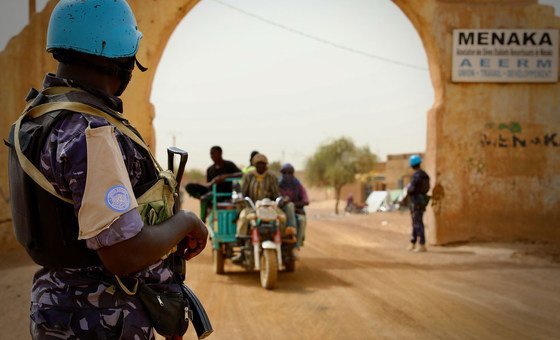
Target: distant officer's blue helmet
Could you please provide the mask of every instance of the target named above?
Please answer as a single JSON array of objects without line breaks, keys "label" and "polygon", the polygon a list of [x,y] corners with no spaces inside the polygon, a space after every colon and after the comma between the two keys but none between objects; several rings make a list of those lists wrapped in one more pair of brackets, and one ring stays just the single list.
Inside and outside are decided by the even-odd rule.
[{"label": "distant officer's blue helmet", "polygon": [[124,0],[61,0],[54,9],[51,15],[47,36],[47,51],[51,52],[54,49],[68,49],[88,54],[110,58],[132,57],[136,55],[142,34],[138,29],[134,15],[128,3]]},{"label": "distant officer's blue helmet", "polygon": [[413,167],[420,165],[422,161],[421,157],[418,155],[412,155],[411,157],[410,155],[409,162],[410,166]]}]

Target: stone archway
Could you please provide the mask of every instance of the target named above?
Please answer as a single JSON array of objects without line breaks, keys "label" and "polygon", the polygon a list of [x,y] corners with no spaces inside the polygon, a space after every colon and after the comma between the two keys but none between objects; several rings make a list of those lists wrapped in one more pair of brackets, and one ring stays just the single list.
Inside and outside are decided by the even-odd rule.
[{"label": "stone archway", "polygon": [[[433,195],[433,207],[428,212],[428,223],[432,242],[441,243],[472,239],[530,239],[560,242],[560,208],[560,163],[559,148],[536,148],[532,151],[506,150],[483,147],[480,142],[481,133],[492,124],[514,121],[526,126],[536,133],[560,132],[560,84],[457,84],[451,82],[451,41],[453,28],[560,28],[560,19],[554,16],[553,8],[537,4],[537,0],[506,0],[489,2],[478,0],[463,1],[433,0],[393,0],[409,19],[419,34],[427,54],[430,72],[435,94],[435,102],[427,115],[428,125],[426,159],[425,164],[434,184]],[[23,99],[30,86],[38,87],[44,73],[55,68],[54,62],[44,51],[46,29],[50,13],[56,1],[50,1],[44,11],[34,16],[21,34],[11,40],[0,56],[0,68],[5,72],[0,87],[2,95],[0,124],[6,132],[23,107]],[[153,0],[148,3],[143,0],[129,0],[144,36],[138,59],[156,68],[174,28],[196,4],[199,0]],[[149,100],[155,71],[136,76],[124,98],[127,114],[153,147],[155,142],[152,124],[155,111]],[[12,244],[11,217],[6,175],[7,148],[1,148],[0,175],[0,243]],[[528,195],[533,198],[529,200],[518,199]]]}]

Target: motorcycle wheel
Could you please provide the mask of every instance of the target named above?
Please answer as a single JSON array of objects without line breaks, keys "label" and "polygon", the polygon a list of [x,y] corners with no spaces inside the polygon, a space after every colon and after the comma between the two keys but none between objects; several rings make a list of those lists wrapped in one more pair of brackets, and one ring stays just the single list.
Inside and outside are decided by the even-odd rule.
[{"label": "motorcycle wheel", "polygon": [[277,271],[278,266],[277,261],[276,250],[272,249],[264,249],[263,254],[260,259],[261,263],[260,276],[261,286],[266,289],[272,289],[275,287],[277,279]]},{"label": "motorcycle wheel", "polygon": [[218,274],[224,274],[224,264],[225,258],[224,260],[224,255],[221,249],[213,249],[213,268],[215,273]]}]

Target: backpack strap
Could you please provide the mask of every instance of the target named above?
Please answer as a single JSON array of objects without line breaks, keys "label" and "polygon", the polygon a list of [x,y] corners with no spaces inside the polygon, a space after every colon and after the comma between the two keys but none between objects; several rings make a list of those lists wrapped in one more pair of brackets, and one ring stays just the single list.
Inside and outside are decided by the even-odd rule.
[{"label": "backpack strap", "polygon": [[56,95],[65,94],[73,92],[87,92],[83,90],[78,88],[63,86],[58,86],[56,87],[48,87],[41,91],[41,93],[48,96],[52,95]]},{"label": "backpack strap", "polygon": [[[163,170],[161,166],[156,160],[151,151],[141,138],[128,127],[125,123],[106,112],[86,104],[75,102],[50,102],[38,105],[25,111],[15,123],[14,134],[15,150],[19,161],[24,171],[28,175],[39,185],[48,192],[60,199],[72,205],[73,201],[58,194],[52,183],[50,183],[44,175],[22,152],[19,138],[19,134],[22,122],[26,117],[32,118],[36,118],[53,111],[65,110],[100,117],[105,119],[111,124],[116,127],[124,134],[145,150],[146,150],[159,170]],[[75,89],[63,88],[52,88],[45,90],[51,94],[62,94],[75,91]]]},{"label": "backpack strap", "polygon": [[25,113],[16,121],[14,129],[14,147],[18,159],[24,172],[29,176],[40,186],[48,192],[60,199],[68,203],[73,204],[73,201],[58,194],[58,193],[52,184],[47,179],[42,172],[37,169],[33,163],[24,155],[21,149],[19,134],[20,129],[23,118],[27,116]]}]

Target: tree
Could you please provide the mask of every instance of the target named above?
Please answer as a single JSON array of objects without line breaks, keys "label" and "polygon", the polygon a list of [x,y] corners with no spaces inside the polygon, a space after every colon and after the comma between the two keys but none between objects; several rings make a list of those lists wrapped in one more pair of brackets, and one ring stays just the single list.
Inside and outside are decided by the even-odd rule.
[{"label": "tree", "polygon": [[335,213],[338,214],[339,201],[342,187],[346,184],[352,183],[355,179],[356,174],[368,172],[372,169],[378,157],[370,151],[368,146],[357,147],[351,139],[346,137],[340,138],[320,145],[313,155],[307,159],[306,166],[306,176],[309,182],[313,186],[332,186],[335,191],[336,200]]}]

